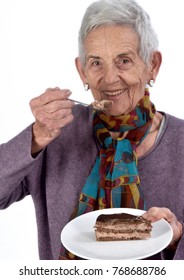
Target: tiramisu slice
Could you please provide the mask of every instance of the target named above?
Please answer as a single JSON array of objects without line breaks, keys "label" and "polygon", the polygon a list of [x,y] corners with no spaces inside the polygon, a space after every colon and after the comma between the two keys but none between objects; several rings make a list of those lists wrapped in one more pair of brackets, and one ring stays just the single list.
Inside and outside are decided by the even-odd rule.
[{"label": "tiramisu slice", "polygon": [[103,214],[98,216],[94,227],[95,227],[96,240],[99,241],[106,241],[127,240],[133,240],[148,239],[151,235],[152,226],[150,221],[147,220],[140,216],[135,216],[130,214],[124,213],[119,213],[117,214]]}]

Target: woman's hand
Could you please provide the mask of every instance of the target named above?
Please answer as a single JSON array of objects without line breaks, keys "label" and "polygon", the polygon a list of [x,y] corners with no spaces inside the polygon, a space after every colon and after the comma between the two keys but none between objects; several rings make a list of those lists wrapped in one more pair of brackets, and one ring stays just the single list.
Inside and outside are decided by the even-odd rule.
[{"label": "woman's hand", "polygon": [[167,208],[151,207],[144,215],[143,213],[143,217],[152,222],[158,221],[159,220],[163,218],[164,219],[170,224],[173,230],[173,237],[171,242],[169,246],[171,246],[179,240],[182,234],[182,225],[177,219],[175,215]]},{"label": "woman's hand", "polygon": [[71,93],[69,90],[62,90],[58,88],[48,88],[44,93],[30,101],[30,106],[33,114],[35,118],[35,122],[33,125],[32,153],[33,154],[37,153],[50,143],[53,140],[60,135],[62,128],[68,124],[73,120],[72,108],[74,104],[73,102],[67,99]]}]

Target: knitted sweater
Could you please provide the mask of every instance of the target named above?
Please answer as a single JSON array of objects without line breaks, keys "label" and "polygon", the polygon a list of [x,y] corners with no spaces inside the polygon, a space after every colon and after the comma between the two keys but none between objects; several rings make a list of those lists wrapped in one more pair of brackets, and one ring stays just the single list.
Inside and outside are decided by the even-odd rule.
[{"label": "knitted sweater", "polygon": [[[78,200],[82,188],[89,174],[91,167],[94,162],[98,152],[96,144],[93,137],[92,116],[92,110],[88,108],[77,105],[73,109],[74,117],[74,121],[62,129],[61,135],[51,143],[35,158],[31,157],[32,124],[18,135],[6,143],[0,146],[0,208],[4,209],[14,202],[23,198],[27,195],[31,195],[34,203],[38,230],[38,242],[40,259],[58,259],[60,248],[60,234],[62,229],[69,220],[72,212]],[[178,220],[184,222],[184,144],[184,121],[166,114],[166,119],[164,127],[156,143],[149,152],[138,160],[138,168],[142,186],[145,196],[148,208],[153,206],[162,207],[168,207],[177,216]],[[175,254],[172,254],[166,250],[160,254],[152,257],[154,259],[168,258],[179,259],[184,259],[184,237],[182,237],[177,247]]]}]

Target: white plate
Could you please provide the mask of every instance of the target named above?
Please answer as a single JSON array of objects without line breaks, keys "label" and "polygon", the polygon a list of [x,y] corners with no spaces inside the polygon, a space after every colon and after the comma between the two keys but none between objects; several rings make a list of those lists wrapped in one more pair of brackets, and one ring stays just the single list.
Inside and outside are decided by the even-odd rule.
[{"label": "white plate", "polygon": [[74,219],[67,224],[62,231],[61,236],[61,241],[67,250],[80,257],[85,259],[114,260],[137,259],[143,259],[155,254],[163,250],[170,242],[173,234],[172,229],[168,222],[163,219],[153,223],[152,234],[150,238],[146,240],[112,241],[102,242],[96,241],[94,227],[96,219],[100,214],[125,213],[136,215],[140,215],[144,213],[144,211],[135,209],[125,208],[108,208],[110,209],[99,210],[84,214]]}]

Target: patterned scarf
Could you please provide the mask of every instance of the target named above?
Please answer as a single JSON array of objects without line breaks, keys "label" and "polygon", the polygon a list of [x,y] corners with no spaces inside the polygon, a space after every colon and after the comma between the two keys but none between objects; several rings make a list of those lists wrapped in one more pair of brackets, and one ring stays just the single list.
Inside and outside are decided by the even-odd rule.
[{"label": "patterned scarf", "polygon": [[[96,159],[91,172],[82,190],[77,206],[74,211],[71,219],[91,211],[100,209],[117,207],[130,208],[146,209],[146,204],[141,186],[137,168],[137,161],[136,148],[144,139],[149,132],[155,112],[155,106],[150,102],[148,89],[146,89],[144,97],[139,102],[135,108],[128,115],[114,116],[109,116],[101,111],[95,111],[93,119],[94,133],[99,150],[99,154]],[[75,259],[78,258],[66,250],[64,258],[63,252],[63,248],[61,248],[61,254],[59,259]],[[121,132],[121,136],[115,140],[110,135],[109,131],[116,132]],[[125,131],[127,134],[125,138],[122,137]]]}]

